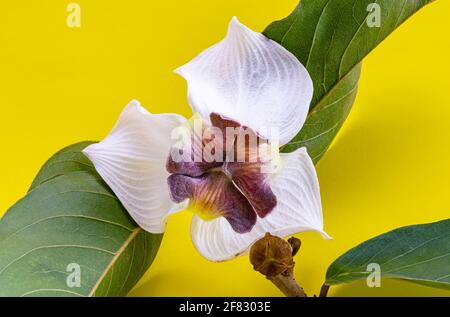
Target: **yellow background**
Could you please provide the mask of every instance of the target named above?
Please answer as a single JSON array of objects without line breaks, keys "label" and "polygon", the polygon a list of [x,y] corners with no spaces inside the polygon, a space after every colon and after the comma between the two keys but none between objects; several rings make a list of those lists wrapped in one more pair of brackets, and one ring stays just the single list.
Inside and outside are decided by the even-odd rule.
[{"label": "yellow background", "polygon": [[[81,29],[71,29],[66,26],[66,6],[70,1],[41,0],[37,1],[2,1],[0,16],[0,134],[1,146],[0,169],[0,214],[17,201],[26,191],[39,168],[54,152],[67,145],[84,140],[102,139],[112,127],[123,107],[133,98],[139,99],[151,112],[177,112],[189,116],[185,82],[171,71],[224,37],[229,19],[235,14],[244,23],[260,32],[272,21],[286,16],[295,7],[297,0],[270,1],[266,0],[104,1],[77,0],[81,7]],[[393,34],[365,60],[359,93],[352,113],[332,148],[318,166],[323,202],[326,229],[336,240],[323,241],[318,234],[304,233],[297,235],[304,241],[301,253],[297,258],[296,277],[310,295],[318,292],[328,266],[335,258],[350,248],[369,238],[400,226],[436,221],[450,216],[450,88],[449,1],[437,0],[416,15]],[[252,270],[247,257],[220,264],[207,262],[193,249],[189,234],[190,213],[185,212],[171,217],[161,249],[153,266],[131,294],[135,296],[183,295],[200,296],[279,296],[278,290]],[[363,282],[332,288],[330,295],[438,295],[449,296],[448,292],[397,281],[383,281],[381,289],[368,289]]]}]

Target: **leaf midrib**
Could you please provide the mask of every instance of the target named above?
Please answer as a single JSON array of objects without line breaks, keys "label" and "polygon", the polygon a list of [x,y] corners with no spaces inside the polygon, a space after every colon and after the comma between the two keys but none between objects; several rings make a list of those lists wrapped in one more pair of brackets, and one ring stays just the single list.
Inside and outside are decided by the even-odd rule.
[{"label": "leaf midrib", "polygon": [[[120,257],[130,244],[142,230],[140,227],[138,227],[132,231],[130,235],[127,239],[119,249],[106,267],[102,274],[90,292],[88,296],[93,297],[99,286],[103,280]],[[126,279],[124,283],[126,283]]]}]

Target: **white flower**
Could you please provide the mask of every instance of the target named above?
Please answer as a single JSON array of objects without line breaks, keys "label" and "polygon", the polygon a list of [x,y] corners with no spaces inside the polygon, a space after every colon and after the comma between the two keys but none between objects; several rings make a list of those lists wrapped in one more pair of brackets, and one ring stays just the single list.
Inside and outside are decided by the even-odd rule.
[{"label": "white flower", "polygon": [[[90,146],[83,151],[94,164],[98,172],[114,192],[135,221],[148,232],[163,233],[168,215],[188,208],[195,212],[191,227],[192,241],[202,255],[211,261],[221,261],[233,258],[247,251],[252,244],[268,232],[282,237],[309,230],[320,232],[324,237],[329,238],[324,231],[319,186],[314,166],[304,147],[290,154],[279,154],[279,169],[272,175],[254,171],[255,165],[260,167],[266,163],[203,162],[179,163],[172,161],[169,154],[173,148],[172,131],[181,126],[191,127],[191,122],[176,114],[150,114],[136,101],[132,101],[124,110],[112,131],[102,142]],[[189,88],[189,101],[194,113],[198,113],[203,121],[204,128],[237,126],[241,128],[247,127],[261,140],[274,141],[268,133],[268,128],[278,128],[280,145],[286,144],[297,134],[306,120],[313,91],[313,85],[308,73],[295,56],[277,43],[251,30],[233,18],[225,39],[202,53],[193,60],[175,71],[187,80]]]}]

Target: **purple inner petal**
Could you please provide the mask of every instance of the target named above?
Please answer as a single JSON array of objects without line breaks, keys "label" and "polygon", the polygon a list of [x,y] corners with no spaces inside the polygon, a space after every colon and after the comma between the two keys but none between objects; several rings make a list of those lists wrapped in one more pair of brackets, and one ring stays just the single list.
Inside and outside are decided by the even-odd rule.
[{"label": "purple inner petal", "polygon": [[255,212],[245,196],[241,194],[228,177],[223,172],[209,172],[200,177],[195,178],[184,175],[172,175],[168,178],[168,182],[172,198],[176,202],[181,202],[186,199],[190,199],[190,201],[188,209],[198,214],[207,221],[221,216],[228,220],[234,231],[241,233],[245,233],[251,231],[256,222],[257,217]]},{"label": "purple inner petal", "polygon": [[167,171],[171,174],[175,174],[186,175],[194,177],[198,177],[204,174],[210,170],[216,168],[220,167],[224,164],[221,162],[215,162],[211,163],[205,162],[175,162],[170,155],[169,157],[166,166]]},{"label": "purple inner petal", "polygon": [[271,189],[270,185],[267,181],[268,175],[261,172],[261,163],[227,163],[226,166],[227,171],[231,174],[232,179],[234,183],[241,191],[249,201],[260,218],[264,218],[274,209],[277,204],[277,200],[275,195]]},{"label": "purple inner petal", "polygon": [[261,151],[262,147],[266,148],[268,142],[264,139],[258,136],[250,128],[241,127],[237,135],[234,145],[234,160],[228,160],[223,167],[224,171],[229,175],[235,184],[247,198],[260,218],[265,218],[275,207],[277,203],[276,197],[270,187],[268,180],[272,159],[267,151]]},{"label": "purple inner petal", "polygon": [[209,220],[222,216],[227,219],[235,231],[241,233],[249,232],[256,222],[257,215],[262,218],[268,215],[276,206],[277,200],[268,183],[269,172],[264,169],[272,163],[265,157],[261,157],[260,148],[267,145],[268,141],[262,138],[252,130],[231,119],[227,118],[216,113],[212,113],[210,117],[213,126],[209,126],[202,121],[201,130],[194,128],[196,122],[190,121],[188,137],[191,142],[182,145],[182,152],[187,154],[182,161],[173,159],[171,154],[167,161],[167,171],[172,174],[168,179],[169,186],[172,200],[178,203],[190,199],[189,209],[197,213],[203,218]]},{"label": "purple inner petal", "polygon": [[222,145],[222,134],[220,129],[209,126],[201,119],[195,116],[190,120],[188,125],[183,126],[185,135],[178,143],[177,147],[173,146],[167,160],[166,167],[167,171],[172,174],[181,174],[196,177],[200,176],[212,169],[222,166],[225,156],[224,148]]}]

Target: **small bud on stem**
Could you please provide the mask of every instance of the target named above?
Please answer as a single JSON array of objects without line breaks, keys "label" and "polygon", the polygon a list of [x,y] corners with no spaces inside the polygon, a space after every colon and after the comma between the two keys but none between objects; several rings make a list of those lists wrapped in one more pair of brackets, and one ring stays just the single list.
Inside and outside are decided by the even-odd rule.
[{"label": "small bud on stem", "polygon": [[295,264],[293,257],[298,251],[301,245],[301,241],[294,237],[289,239],[288,242],[281,238],[274,236],[267,232],[264,237],[256,242],[252,247],[250,251],[250,260],[255,270],[264,275],[288,297],[307,297],[302,287],[297,284],[293,275],[293,271]]},{"label": "small bud on stem", "polygon": [[293,237],[292,237],[288,239],[288,243],[291,245],[292,249],[292,256],[295,256],[298,252],[301,246],[301,240],[297,238]]}]

